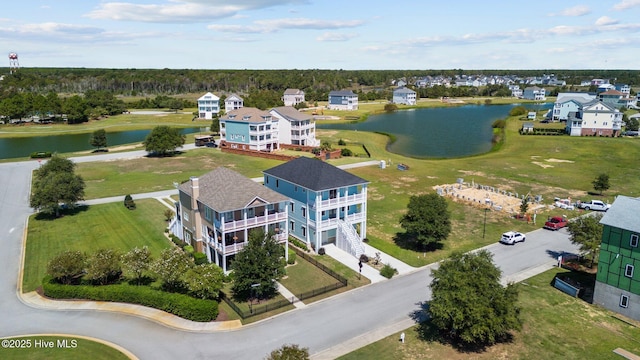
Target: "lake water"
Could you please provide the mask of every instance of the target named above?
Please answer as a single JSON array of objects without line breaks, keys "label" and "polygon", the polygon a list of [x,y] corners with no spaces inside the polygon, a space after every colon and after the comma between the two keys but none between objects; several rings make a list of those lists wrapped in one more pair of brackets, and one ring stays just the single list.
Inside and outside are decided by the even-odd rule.
[{"label": "lake water", "polygon": [[[82,134],[73,134],[31,137],[17,138],[0,138],[0,159],[5,159],[23,157],[28,157],[33,152],[48,151],[62,153],[67,153],[95,149],[88,143],[92,133],[86,133]],[[142,142],[150,132],[152,130],[134,130],[130,131],[106,133],[107,141],[108,146],[114,146]],[[182,134],[187,134],[196,133],[205,130],[200,128],[188,128],[180,130]]]},{"label": "lake water", "polygon": [[[396,140],[387,147],[390,152],[417,158],[451,158],[469,156],[489,152],[493,145],[492,140],[493,135],[492,124],[495,120],[506,118],[513,107],[519,105],[468,105],[456,107],[426,108],[375,115],[369,117],[366,121],[357,123],[330,124],[330,123],[317,124],[318,129],[330,129],[351,130],[386,133],[395,136]],[[553,104],[535,105],[535,110],[540,110],[548,108]]]}]

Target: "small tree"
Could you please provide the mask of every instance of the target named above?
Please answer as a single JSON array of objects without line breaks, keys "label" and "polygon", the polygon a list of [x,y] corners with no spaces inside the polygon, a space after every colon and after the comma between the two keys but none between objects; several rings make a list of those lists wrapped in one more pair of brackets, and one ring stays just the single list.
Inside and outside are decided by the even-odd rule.
[{"label": "small tree", "polygon": [[530,200],[528,196],[525,196],[522,200],[520,206],[520,211],[524,216],[528,210],[530,204]]},{"label": "small tree", "polygon": [[160,257],[152,264],[151,268],[154,273],[156,273],[162,282],[162,287],[168,290],[176,290],[184,288],[183,276],[189,269],[193,267],[193,262],[186,253],[177,247],[172,247],[162,251]]},{"label": "small tree", "polygon": [[164,126],[158,126],[153,129],[146,138],[143,143],[147,152],[154,153],[160,156],[165,156],[175,151],[176,148],[184,145],[186,139],[185,135],[181,134],[179,129],[162,125]]},{"label": "small tree", "polygon": [[49,261],[47,268],[47,274],[51,276],[55,281],[68,285],[78,280],[85,272],[86,261],[86,257],[82,252],[68,250],[61,253]]},{"label": "small tree", "polygon": [[163,214],[165,219],[165,221],[171,221],[173,218],[175,214],[173,210],[169,209],[166,209]]},{"label": "small tree", "polygon": [[210,131],[215,134],[219,134],[220,132],[220,124],[219,117],[220,116],[216,115],[214,117],[213,115],[212,121],[210,127]]},{"label": "small tree", "polygon": [[327,151],[327,152],[332,150],[332,146],[330,142],[327,140],[323,140],[321,143],[320,149],[323,151]]},{"label": "small tree", "polygon": [[219,297],[219,293],[223,286],[224,274],[223,270],[220,267],[213,263],[206,263],[192,267],[185,275],[185,282],[189,291],[193,296],[204,299],[216,299]]},{"label": "small tree", "polygon": [[432,192],[431,194],[411,196],[408,206],[408,211],[400,220],[400,225],[413,240],[424,247],[432,246],[447,238],[451,230],[450,214],[447,208],[447,203],[444,198]]},{"label": "small tree", "polygon": [[104,129],[99,129],[95,131],[91,134],[90,141],[90,145],[99,149],[107,147],[107,143],[106,132]]},{"label": "small tree", "polygon": [[75,207],[77,201],[82,200],[84,196],[85,183],[81,176],[75,174],[75,165],[72,161],[54,154],[47,162],[38,169],[34,171],[34,180],[30,200],[30,206],[35,209],[41,211],[46,214],[59,216],[59,211],[60,203],[64,203],[67,207],[71,208]]},{"label": "small tree", "polygon": [[152,260],[151,254],[147,246],[141,247],[143,248],[136,247],[126,253],[122,257],[122,264],[125,274],[130,275],[134,281],[139,284],[145,271],[149,270]]},{"label": "small tree", "polygon": [[384,109],[385,112],[394,112],[398,110],[398,106],[396,104],[388,103],[390,104],[385,104]]},{"label": "small tree", "polygon": [[610,188],[609,179],[609,175],[605,173],[601,173],[592,181],[593,187],[596,192],[597,190],[601,196],[603,194],[602,193]]},{"label": "small tree", "polygon": [[130,194],[127,194],[125,197],[124,202],[124,206],[130,210],[132,210],[136,209],[136,207],[135,203]]},{"label": "small tree", "polygon": [[119,279],[122,273],[121,255],[116,251],[112,249],[102,249],[93,253],[88,262],[86,277],[92,281],[103,285],[113,281]]},{"label": "small tree", "polygon": [[457,252],[441,263],[438,269],[432,270],[433,279],[431,283],[432,297],[427,311],[433,325],[452,340],[466,346],[481,346],[490,345],[505,338],[511,330],[520,330],[521,324],[517,302],[518,292],[514,284],[508,284],[506,288],[500,284],[501,272],[493,263],[491,253],[486,250],[482,250],[478,252],[462,254]]},{"label": "small tree", "polygon": [[310,358],[309,352],[308,348],[301,348],[296,344],[286,344],[281,347],[277,349],[272,351],[269,356],[264,359],[268,360],[309,360]]},{"label": "small tree", "polygon": [[283,247],[277,243],[272,233],[266,233],[262,230],[254,230],[249,233],[248,243],[241,251],[237,253],[233,264],[234,280],[232,287],[234,297],[242,301],[246,301],[252,297],[263,298],[269,298],[274,296],[277,291],[277,286],[276,282],[284,275]]},{"label": "small tree", "polygon": [[589,252],[591,260],[590,266],[592,268],[599,250],[602,239],[603,229],[604,228],[600,221],[603,215],[599,213],[589,216],[582,216],[572,221],[568,222],[567,229],[571,235],[570,240],[572,243],[578,245],[581,252]]}]

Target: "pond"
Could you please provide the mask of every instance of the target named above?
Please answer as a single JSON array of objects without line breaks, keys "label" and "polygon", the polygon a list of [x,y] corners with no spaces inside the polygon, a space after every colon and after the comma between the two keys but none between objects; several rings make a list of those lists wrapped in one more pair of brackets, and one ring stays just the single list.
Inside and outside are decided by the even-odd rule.
[{"label": "pond", "polygon": [[[401,155],[418,158],[455,158],[485,153],[491,150],[493,134],[492,123],[496,120],[506,118],[512,108],[521,104],[509,105],[467,105],[456,107],[426,108],[414,109],[370,116],[365,122],[335,124],[327,123],[317,124],[318,129],[352,130],[385,133],[394,136],[396,141],[388,145],[388,151]],[[554,104],[531,105],[536,110],[547,109]]]},{"label": "pond", "polygon": [[[28,157],[33,152],[49,152],[68,153],[95,149],[88,143],[92,133],[84,133],[82,134],[70,134],[32,137],[10,138],[0,138],[0,159],[6,159],[24,157]],[[114,146],[142,142],[150,132],[152,130],[134,130],[130,131],[106,133],[108,147]],[[186,128],[181,130],[181,134],[191,134],[206,130],[202,128]]]}]

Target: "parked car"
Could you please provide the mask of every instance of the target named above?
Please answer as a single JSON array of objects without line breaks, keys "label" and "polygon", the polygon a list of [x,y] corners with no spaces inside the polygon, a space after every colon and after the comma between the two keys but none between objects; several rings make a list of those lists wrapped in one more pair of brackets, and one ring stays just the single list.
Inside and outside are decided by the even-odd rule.
[{"label": "parked car", "polygon": [[574,205],[572,204],[570,199],[562,199],[556,198],[554,205],[559,208],[569,210],[574,210]]},{"label": "parked car", "polygon": [[526,238],[525,235],[519,232],[513,231],[510,231],[503,233],[501,237],[500,242],[504,244],[513,245],[518,242],[524,242]]},{"label": "parked car", "polygon": [[610,207],[611,205],[599,200],[590,200],[590,201],[578,203],[578,208],[586,210],[603,211],[607,211]]},{"label": "parked car", "polygon": [[555,216],[550,218],[545,222],[544,227],[545,229],[554,230],[558,230],[567,226],[567,220],[565,217],[561,216]]}]

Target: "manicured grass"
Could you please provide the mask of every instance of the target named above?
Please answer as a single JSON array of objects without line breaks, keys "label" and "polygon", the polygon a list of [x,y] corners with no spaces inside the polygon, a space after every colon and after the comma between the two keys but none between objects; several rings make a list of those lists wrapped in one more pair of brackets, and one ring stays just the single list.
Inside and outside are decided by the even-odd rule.
[{"label": "manicured grass", "polygon": [[[334,286],[338,281],[334,278],[326,273],[303,258],[297,255],[295,264],[286,267],[287,274],[286,278],[281,279],[280,283],[295,295],[310,292],[314,290],[318,290],[324,287]],[[309,303],[314,299],[306,299],[302,302]]]},{"label": "manicured grass", "polygon": [[[0,348],[0,358],[4,359],[21,360],[43,359],[54,360],[82,360],[86,359],[99,360],[106,360],[129,359],[129,357],[117,350],[104,344],[83,338],[60,336],[28,336],[24,337],[20,337],[6,338],[13,340],[18,341],[23,345],[30,344],[30,348]],[[53,342],[54,346],[49,348],[42,347],[43,342],[49,345]]]},{"label": "manicured grass", "polygon": [[640,355],[640,327],[631,325],[614,317],[614,313],[569,296],[552,287],[551,282],[556,273],[568,272],[562,269],[554,269],[527,280],[520,285],[519,305],[522,309],[523,330],[515,333],[512,342],[494,345],[482,352],[461,352],[448,345],[435,341],[422,340],[418,325],[405,330],[405,345],[399,342],[399,333],[395,334],[339,358],[344,360],[365,359],[472,359],[493,359],[620,359],[619,355],[614,354],[613,350],[619,347]]},{"label": "manicured grass", "polygon": [[35,290],[40,284],[46,272],[46,268],[49,260],[65,250],[77,250],[90,254],[98,249],[109,248],[125,252],[135,247],[148,246],[153,256],[158,256],[163,249],[171,244],[162,232],[166,225],[163,214],[166,207],[154,199],[136,201],[137,209],[128,211],[121,202],[101,205],[95,205],[78,209],[75,213],[65,215],[60,218],[52,220],[43,218],[37,214],[30,217],[24,268],[23,291],[27,292]]},{"label": "manicured grass", "polygon": [[347,286],[336,290],[340,292],[365,285],[370,284],[370,280],[363,276],[361,276],[355,271],[340,262],[329,256],[325,255],[316,255],[310,254],[314,259],[326,266],[338,274],[342,276],[347,279]]}]

